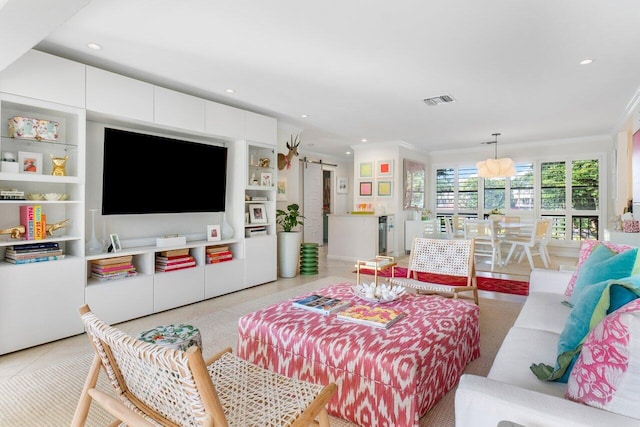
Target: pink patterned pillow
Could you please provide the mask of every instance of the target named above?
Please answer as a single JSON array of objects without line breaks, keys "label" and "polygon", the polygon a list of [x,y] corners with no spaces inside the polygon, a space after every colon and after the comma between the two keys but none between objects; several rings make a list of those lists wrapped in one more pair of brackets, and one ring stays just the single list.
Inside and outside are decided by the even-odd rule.
[{"label": "pink patterned pillow", "polygon": [[582,241],[583,242],[578,255],[577,267],[572,276],[568,284],[564,294],[567,296],[571,296],[577,279],[580,268],[584,262],[589,256],[597,244],[601,244],[607,247],[617,253],[619,253],[627,250],[633,248],[633,246],[621,244],[615,244],[607,241],[589,240]]},{"label": "pink patterned pillow", "polygon": [[631,417],[640,419],[640,406],[637,401],[640,390],[640,297],[607,316],[594,327],[585,339],[581,352],[569,376],[565,397],[571,400]]}]

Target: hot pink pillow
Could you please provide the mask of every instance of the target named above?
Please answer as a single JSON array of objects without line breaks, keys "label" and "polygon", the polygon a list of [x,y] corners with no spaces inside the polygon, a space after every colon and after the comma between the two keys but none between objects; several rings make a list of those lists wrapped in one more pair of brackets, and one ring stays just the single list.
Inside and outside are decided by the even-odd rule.
[{"label": "hot pink pillow", "polygon": [[567,296],[571,296],[579,273],[580,268],[584,262],[589,256],[597,244],[601,244],[617,253],[619,253],[627,250],[633,248],[633,246],[621,244],[617,244],[605,241],[593,240],[585,240],[583,242],[578,255],[577,267],[572,276],[568,284],[564,294]]},{"label": "hot pink pillow", "polygon": [[589,333],[585,339],[581,352],[569,376],[565,397],[577,402],[635,418],[640,418],[640,406],[637,401],[640,390],[640,297],[605,317]]}]

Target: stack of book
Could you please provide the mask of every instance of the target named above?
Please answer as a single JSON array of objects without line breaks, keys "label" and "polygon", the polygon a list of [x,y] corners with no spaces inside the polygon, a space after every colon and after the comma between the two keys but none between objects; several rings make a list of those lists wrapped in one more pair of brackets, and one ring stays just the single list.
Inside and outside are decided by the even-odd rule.
[{"label": "stack of book", "polygon": [[218,263],[233,260],[233,255],[228,246],[222,245],[220,246],[211,246],[206,249],[206,263],[209,264]]},{"label": "stack of book", "polygon": [[25,233],[23,238],[27,240],[38,240],[46,238],[46,215],[42,214],[42,205],[20,205],[20,222],[25,228]]},{"label": "stack of book", "polygon": [[65,256],[62,250],[57,242],[43,242],[37,243],[11,246],[6,249],[5,254],[5,261],[15,264],[21,264],[56,260],[63,259]]},{"label": "stack of book", "polygon": [[300,308],[327,315],[333,313],[338,312],[350,306],[349,301],[339,299],[315,294],[292,301],[292,305],[295,307]]},{"label": "stack of book", "polygon": [[130,256],[123,256],[94,260],[91,261],[91,277],[101,281],[105,281],[130,277],[137,275],[136,267],[132,264],[133,256],[129,255]]},{"label": "stack of book", "polygon": [[195,267],[196,263],[194,257],[189,254],[189,248],[183,248],[185,249],[166,250],[156,254],[155,266],[155,270],[159,272],[164,272],[173,271],[181,269]]},{"label": "stack of book", "polygon": [[23,200],[25,199],[25,195],[24,191],[19,190],[15,189],[0,189],[0,200]]},{"label": "stack of book", "polygon": [[362,324],[376,327],[387,328],[394,324],[405,316],[404,312],[398,309],[378,306],[360,305],[354,305],[336,314],[338,319]]}]

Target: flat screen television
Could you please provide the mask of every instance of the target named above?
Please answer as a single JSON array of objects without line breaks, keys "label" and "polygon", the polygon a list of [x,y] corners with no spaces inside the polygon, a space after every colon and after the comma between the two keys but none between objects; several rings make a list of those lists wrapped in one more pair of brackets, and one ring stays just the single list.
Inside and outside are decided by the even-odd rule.
[{"label": "flat screen television", "polygon": [[225,210],[227,163],[227,147],[212,145],[110,128],[104,128],[103,182],[102,189],[102,215],[148,214],[203,212],[221,212]]}]

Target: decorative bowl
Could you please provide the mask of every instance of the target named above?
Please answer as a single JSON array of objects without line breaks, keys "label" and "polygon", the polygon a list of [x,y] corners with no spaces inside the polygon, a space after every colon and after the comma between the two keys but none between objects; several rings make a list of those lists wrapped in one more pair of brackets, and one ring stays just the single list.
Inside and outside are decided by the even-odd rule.
[{"label": "decorative bowl", "polygon": [[36,193],[32,194],[27,194],[26,197],[29,200],[44,200],[44,198],[42,194],[39,194]]},{"label": "decorative bowl", "polygon": [[373,283],[368,284],[364,283],[355,285],[352,289],[355,296],[368,301],[378,303],[385,303],[394,301],[404,296],[406,292],[405,288],[401,286],[384,284],[377,284]]},{"label": "decorative bowl", "polygon": [[63,193],[45,193],[41,195],[42,199],[52,201],[57,201],[66,200],[68,196],[67,194]]}]

